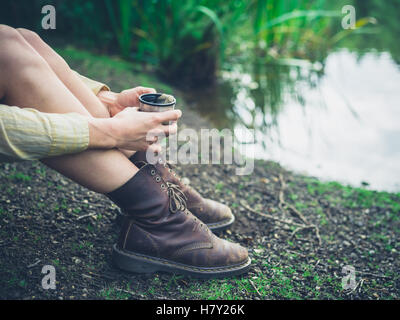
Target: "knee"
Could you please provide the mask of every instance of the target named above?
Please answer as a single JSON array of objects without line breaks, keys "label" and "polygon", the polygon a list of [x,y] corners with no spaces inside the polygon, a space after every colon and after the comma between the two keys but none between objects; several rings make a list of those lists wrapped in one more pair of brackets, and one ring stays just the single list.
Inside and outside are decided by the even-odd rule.
[{"label": "knee", "polygon": [[0,25],[0,62],[2,62],[2,66],[6,66],[10,60],[12,60],[14,55],[18,55],[21,51],[20,48],[23,47],[25,41],[23,37],[19,33],[16,29],[5,25]]},{"label": "knee", "polygon": [[21,28],[17,28],[16,30],[28,43],[33,44],[39,45],[40,44],[43,42],[39,35],[35,32],[27,29]]},{"label": "knee", "polygon": [[35,51],[24,38],[17,29],[12,28],[4,25],[0,25],[0,69],[6,71],[6,70],[11,71],[16,69],[14,68],[20,69],[26,66],[42,66],[44,63],[44,61]]},{"label": "knee", "polygon": [[0,43],[4,44],[6,48],[6,45],[10,44],[10,42],[22,42],[23,40],[23,38],[16,29],[13,28],[6,25],[4,25],[0,24]]},{"label": "knee", "polygon": [[64,68],[68,67],[67,63],[55,51],[51,50],[45,42],[41,38],[38,34],[30,30],[22,28],[18,28],[17,30],[28,43],[36,50],[53,69]]}]

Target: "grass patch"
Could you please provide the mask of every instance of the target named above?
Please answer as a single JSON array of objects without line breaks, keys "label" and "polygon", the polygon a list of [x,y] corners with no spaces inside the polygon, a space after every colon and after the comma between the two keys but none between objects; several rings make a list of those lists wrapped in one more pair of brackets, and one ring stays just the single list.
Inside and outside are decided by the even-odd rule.
[{"label": "grass patch", "polygon": [[71,45],[64,48],[55,48],[56,52],[60,54],[70,65],[73,69],[77,69],[81,70],[82,75],[107,84],[115,91],[119,91],[137,86],[153,87],[162,92],[173,92],[173,89],[168,85],[160,81],[154,74],[142,72],[143,67],[142,65],[122,60],[116,57],[111,57],[103,55],[96,55],[88,51],[74,48]]},{"label": "grass patch", "polygon": [[338,197],[343,206],[350,208],[370,208],[375,206],[378,207],[390,209],[392,213],[400,214],[400,193],[391,193],[383,191],[375,191],[362,188],[357,188],[349,186],[344,186],[337,182],[322,182],[315,179],[306,178],[307,186],[307,190],[309,194],[314,196],[321,195],[334,195]]}]

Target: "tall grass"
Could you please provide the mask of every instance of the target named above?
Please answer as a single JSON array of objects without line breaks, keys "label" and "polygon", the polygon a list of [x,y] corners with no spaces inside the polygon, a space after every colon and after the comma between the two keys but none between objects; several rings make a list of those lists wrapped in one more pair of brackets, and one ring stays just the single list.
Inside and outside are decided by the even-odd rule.
[{"label": "tall grass", "polygon": [[[105,4],[110,18],[111,24],[121,52],[121,55],[126,58],[129,58],[130,54],[131,46],[132,42],[131,31],[131,19],[132,13],[130,0],[119,0],[115,1],[109,0],[105,0]],[[114,9],[113,2],[117,4],[118,12],[118,16]]]},{"label": "tall grass", "polygon": [[[325,0],[316,0],[312,1],[298,0],[277,1],[259,0],[254,15],[254,24],[253,31],[255,36],[257,49],[263,51],[267,58],[311,58],[315,59],[315,53],[321,51],[326,51],[329,38],[333,37],[339,31],[341,12],[340,5],[332,6],[332,3]],[[268,50],[272,53],[268,55]]]},{"label": "tall grass", "polygon": [[[327,39],[336,35],[331,26],[334,18],[339,26],[340,10],[329,10],[328,0],[287,0],[283,1],[259,0],[237,0],[233,1],[211,0],[174,0],[134,1],[124,0],[114,1],[106,0],[111,23],[122,54],[126,57],[131,53],[132,58],[152,65],[163,76],[171,80],[175,80],[181,84],[208,84],[213,81],[216,72],[227,54],[225,48],[238,46],[240,52],[244,41],[250,44],[260,57],[271,58],[270,52],[276,52],[275,57],[292,58],[307,58],[309,53],[319,47],[324,47]],[[133,42],[134,46],[130,53],[130,46]],[[133,11],[135,17],[129,20]]]},{"label": "tall grass", "polygon": [[[0,14],[0,19],[9,20],[10,12],[21,21],[26,16],[26,12],[40,12],[41,4],[54,4],[57,9],[57,31],[62,38],[69,36],[75,40],[80,39],[99,49],[117,52],[126,59],[135,61],[151,67],[164,77],[181,84],[200,85],[212,83],[223,62],[243,56],[247,60],[250,53],[259,59],[287,61],[292,58],[301,59],[319,59],[326,48],[347,36],[348,32],[340,32],[341,1],[317,0],[163,0],[142,1],[138,0],[47,0],[33,0],[29,1],[6,1]],[[26,19],[32,28],[38,28],[40,20]],[[25,16],[20,18],[19,12]]]}]

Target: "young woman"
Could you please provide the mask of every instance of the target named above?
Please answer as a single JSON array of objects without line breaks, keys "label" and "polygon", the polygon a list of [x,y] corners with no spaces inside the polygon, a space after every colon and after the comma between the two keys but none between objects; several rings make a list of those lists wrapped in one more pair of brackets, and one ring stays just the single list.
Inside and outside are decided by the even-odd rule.
[{"label": "young woman", "polygon": [[[160,151],[156,138],[156,133],[173,134],[177,132],[176,122],[182,114],[179,110],[156,113],[137,112],[138,96],[155,89],[139,87],[127,90],[115,95],[115,103],[104,103],[109,87],[81,76],[70,69],[66,62],[32,31],[0,25],[0,161],[27,160],[40,159],[43,163],[87,188],[106,195],[120,207],[125,216],[118,242],[113,249],[113,260],[120,268],[135,272],[167,271],[205,277],[234,275],[246,271],[250,264],[247,250],[238,245],[219,238],[210,231],[230,226],[235,219],[227,206],[203,197],[189,186],[185,186],[166,163],[149,164],[146,160],[146,150]],[[154,132],[154,138],[147,139],[148,132]],[[171,125],[162,125],[171,120]]]}]

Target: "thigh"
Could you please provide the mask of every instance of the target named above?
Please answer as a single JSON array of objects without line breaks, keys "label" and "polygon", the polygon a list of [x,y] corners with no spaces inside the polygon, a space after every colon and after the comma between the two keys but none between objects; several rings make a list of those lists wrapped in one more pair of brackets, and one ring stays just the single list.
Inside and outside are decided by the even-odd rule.
[{"label": "thigh", "polygon": [[3,94],[3,100],[5,104],[18,106],[35,108],[43,112],[56,113],[63,113],[76,112],[86,115],[90,115],[80,102],[68,89],[56,75],[47,63],[17,31],[11,28],[4,30],[0,30],[0,67],[1,71],[0,80],[0,87]]},{"label": "thigh", "polygon": [[109,113],[107,109],[97,97],[70,68],[66,61],[48,45],[36,33],[26,29],[16,29],[32,47],[48,64],[57,76],[71,92],[94,117],[98,117],[105,118],[109,117]]}]

